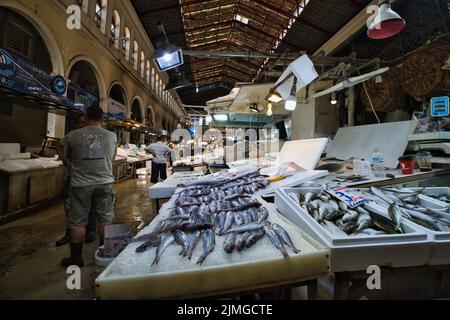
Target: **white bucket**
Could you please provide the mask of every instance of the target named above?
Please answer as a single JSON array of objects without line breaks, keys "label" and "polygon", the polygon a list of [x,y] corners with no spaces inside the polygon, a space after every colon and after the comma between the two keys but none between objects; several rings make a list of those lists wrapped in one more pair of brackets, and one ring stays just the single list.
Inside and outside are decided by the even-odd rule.
[{"label": "white bucket", "polygon": [[115,258],[105,258],[100,256],[100,251],[98,248],[95,253],[95,261],[97,268],[97,272],[102,272],[105,268],[109,266],[109,264],[113,262]]},{"label": "white bucket", "polygon": [[129,225],[125,224],[118,224],[105,227],[104,250],[104,257],[115,257],[127,246],[130,241],[132,237],[132,231]]}]

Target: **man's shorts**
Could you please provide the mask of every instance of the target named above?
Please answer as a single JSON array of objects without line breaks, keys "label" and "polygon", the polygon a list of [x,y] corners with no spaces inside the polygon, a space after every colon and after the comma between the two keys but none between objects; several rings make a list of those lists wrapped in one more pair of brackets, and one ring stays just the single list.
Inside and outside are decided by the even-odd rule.
[{"label": "man's shorts", "polygon": [[114,217],[115,194],[114,187],[114,183],[109,184],[95,185],[89,186],[77,187],[71,186],[69,192],[68,198],[66,202],[66,206],[68,214],[68,227],[72,229],[86,227],[88,224],[89,214],[91,210],[95,213],[100,224],[101,223],[110,222]]}]

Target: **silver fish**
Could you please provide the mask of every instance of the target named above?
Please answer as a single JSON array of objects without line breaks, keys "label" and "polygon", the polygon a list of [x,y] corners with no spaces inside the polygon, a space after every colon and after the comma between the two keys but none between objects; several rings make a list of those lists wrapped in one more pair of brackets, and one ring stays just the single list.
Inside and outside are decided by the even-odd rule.
[{"label": "silver fish", "polygon": [[401,224],[402,215],[401,208],[396,203],[392,203],[389,208],[388,211],[390,217],[395,226],[395,230],[401,233],[403,233],[402,222]]},{"label": "silver fish", "polygon": [[255,232],[252,232],[250,236],[247,239],[245,244],[246,248],[250,248],[254,245],[255,245],[258,240],[262,239],[265,235],[264,230],[259,230]]},{"label": "silver fish", "polygon": [[300,250],[297,249],[293,243],[287,231],[279,225],[277,224],[272,224],[271,227],[275,232],[278,236],[281,241],[288,246],[292,248],[292,249],[296,254],[300,253]]},{"label": "silver fish", "polygon": [[236,238],[236,234],[234,233],[230,233],[226,238],[223,245],[224,250],[227,254],[231,254],[233,251],[235,247]]},{"label": "silver fish", "polygon": [[259,222],[263,222],[267,220],[269,215],[269,214],[268,210],[264,207],[262,207],[257,210],[258,219],[256,220]]},{"label": "silver fish", "polygon": [[160,259],[161,256],[168,246],[174,242],[175,241],[174,236],[172,233],[169,233],[162,239],[156,251],[156,253],[152,266],[159,263]]},{"label": "silver fish", "polygon": [[201,231],[197,231],[193,233],[190,233],[188,236],[188,242],[187,249],[185,253],[185,257],[186,255],[190,261],[192,257],[192,255],[200,239],[201,235]]},{"label": "silver fish", "polygon": [[264,227],[264,231],[265,233],[269,238],[275,247],[282,252],[282,253],[285,258],[289,257],[289,256],[285,248],[279,239],[274,230],[273,230],[269,227],[266,224]]},{"label": "silver fish", "polygon": [[375,187],[371,187],[371,192],[376,196],[383,200],[385,202],[389,204],[395,203],[394,202],[394,201],[388,197],[379,189]]},{"label": "silver fish", "polygon": [[355,220],[359,214],[357,211],[352,210],[348,209],[346,213],[342,219],[344,223],[346,223],[350,221]]},{"label": "silver fish", "polygon": [[254,208],[249,208],[247,211],[248,214],[250,215],[252,222],[257,222],[258,220],[258,214],[256,209]]},{"label": "silver fish", "polygon": [[174,233],[174,238],[176,243],[182,247],[182,250],[179,255],[184,255],[187,249],[188,244],[187,235],[183,231],[177,230]]},{"label": "silver fish", "polygon": [[234,221],[235,225],[239,226],[240,225],[244,224],[244,219],[243,221],[242,213],[240,212],[234,212],[233,218],[234,216]]},{"label": "silver fish", "polygon": [[249,232],[244,232],[246,233],[237,234],[236,237],[235,246],[236,248],[239,252],[243,250],[245,247],[247,239],[250,237],[251,233]]},{"label": "silver fish", "polygon": [[230,211],[229,210],[226,214],[226,216],[223,228],[220,230],[220,234],[223,234],[230,229],[234,221],[234,213]]},{"label": "silver fish", "polygon": [[151,237],[141,245],[135,249],[135,252],[140,253],[141,253],[147,250],[147,248],[152,247],[158,247],[161,241],[161,236],[159,235],[155,235]]},{"label": "silver fish", "polygon": [[232,228],[225,232],[225,234],[228,234],[232,232],[239,233],[244,233],[244,232],[260,230],[260,229],[264,228],[265,224],[261,223],[251,223],[253,224],[243,225],[237,226]]},{"label": "silver fish", "polygon": [[214,249],[215,245],[215,236],[214,232],[210,229],[209,230],[203,231],[202,237],[203,241],[203,253],[199,259],[198,258],[197,264],[201,265],[210,253],[212,253]]}]

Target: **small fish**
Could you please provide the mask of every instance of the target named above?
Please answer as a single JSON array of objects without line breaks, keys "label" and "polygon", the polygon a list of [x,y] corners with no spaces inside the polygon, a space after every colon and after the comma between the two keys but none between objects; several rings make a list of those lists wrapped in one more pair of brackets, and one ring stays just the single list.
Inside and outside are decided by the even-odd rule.
[{"label": "small fish", "polygon": [[185,253],[185,257],[186,255],[190,261],[192,257],[192,255],[200,239],[201,235],[201,231],[197,231],[193,233],[190,233],[188,236],[188,242],[187,249]]},{"label": "small fish", "polygon": [[261,223],[251,223],[253,224],[243,225],[237,226],[232,228],[225,232],[225,234],[228,234],[232,232],[239,233],[244,233],[250,231],[256,231],[261,229],[264,228],[265,224]]},{"label": "small fish", "polygon": [[258,213],[256,209],[254,208],[249,208],[247,211],[248,214],[250,215],[252,222],[257,222],[258,220]]},{"label": "small fish", "polygon": [[307,204],[311,201],[317,196],[316,194],[312,192],[309,192],[305,194],[303,203],[306,204]]},{"label": "small fish", "polygon": [[290,257],[289,256],[285,248],[281,242],[280,241],[274,230],[272,230],[269,226],[265,225],[264,227],[264,231],[265,233],[269,238],[275,247],[282,252],[283,256],[286,258]]},{"label": "small fish", "polygon": [[336,220],[344,216],[345,212],[343,211],[335,211],[330,213],[329,213],[325,216],[325,220],[332,221]]},{"label": "small fish", "polygon": [[394,201],[388,197],[379,189],[375,187],[371,187],[371,192],[376,196],[383,200],[385,202],[389,204],[395,203],[394,202]]},{"label": "small fish", "polygon": [[158,247],[161,241],[161,236],[159,235],[155,235],[151,237],[141,245],[135,249],[136,254],[137,253],[141,253],[147,250],[147,248],[152,247]]},{"label": "small fish", "polygon": [[245,248],[247,239],[250,237],[251,233],[250,232],[246,232],[244,233],[243,233],[236,235],[236,239],[235,244],[236,249],[240,252],[241,251]]},{"label": "small fish", "polygon": [[234,221],[234,213],[230,211],[229,210],[226,214],[224,225],[222,229],[221,229],[219,234],[223,234],[230,229]]},{"label": "small fish", "polygon": [[209,230],[203,231],[202,235],[203,245],[203,253],[199,259],[198,258],[197,264],[201,265],[202,264],[209,254],[213,252],[215,245],[215,236],[214,232],[210,229]]},{"label": "small fish", "polygon": [[234,212],[234,216],[233,214],[234,219],[234,223],[238,226],[244,224],[244,222],[241,212]]},{"label": "small fish", "polygon": [[401,224],[402,215],[401,208],[395,203],[391,203],[391,204],[388,210],[389,215],[391,219],[395,226],[395,230],[399,232],[399,233],[403,233],[402,222]]},{"label": "small fish", "polygon": [[258,209],[257,212],[258,219],[256,220],[259,222],[263,222],[267,220],[269,216],[269,212],[268,211],[265,207],[262,207]]},{"label": "small fish", "polygon": [[253,222],[251,217],[249,213],[244,211],[244,212],[241,213],[241,214],[243,221],[244,224],[249,224]]},{"label": "small fish", "polygon": [[300,250],[297,249],[293,243],[287,231],[277,224],[272,224],[271,227],[275,232],[278,236],[281,241],[288,246],[292,248],[292,249],[296,254],[300,253]]},{"label": "small fish", "polygon": [[258,240],[262,239],[265,235],[264,230],[258,230],[258,231],[251,233],[251,234],[247,239],[245,244],[246,248],[250,248],[254,245],[255,245]]},{"label": "small fish", "polygon": [[176,230],[174,233],[174,238],[176,243],[182,247],[182,249],[179,255],[185,255],[186,250],[187,252],[188,241],[186,233],[180,230]]},{"label": "small fish", "polygon": [[174,236],[172,233],[169,233],[162,239],[156,251],[156,253],[152,266],[159,263],[161,256],[168,246],[174,242],[175,241]]},{"label": "small fish", "polygon": [[236,238],[236,234],[234,233],[230,233],[226,238],[223,245],[224,250],[227,254],[231,254],[233,251],[235,247]]}]

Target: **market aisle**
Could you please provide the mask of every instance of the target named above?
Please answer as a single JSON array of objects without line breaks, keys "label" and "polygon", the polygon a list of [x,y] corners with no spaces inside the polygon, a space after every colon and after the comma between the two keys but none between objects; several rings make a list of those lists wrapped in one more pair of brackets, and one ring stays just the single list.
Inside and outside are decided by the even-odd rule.
[{"label": "market aisle", "polygon": [[[0,227],[0,299],[94,299],[94,280],[96,276],[96,268],[94,258],[97,242],[92,243],[84,246],[84,256],[86,267],[82,269],[82,290],[76,291],[69,291],[66,286],[67,275],[65,269],[58,264],[62,258],[68,254],[68,246],[58,248],[53,244],[64,232],[65,219],[63,211],[63,204],[61,203],[46,209],[41,210],[27,217]],[[154,215],[151,203],[148,199],[146,192],[149,182],[145,180],[128,180],[116,185],[117,196],[116,217],[114,223],[128,223],[135,230],[141,228],[152,220]]]}]

